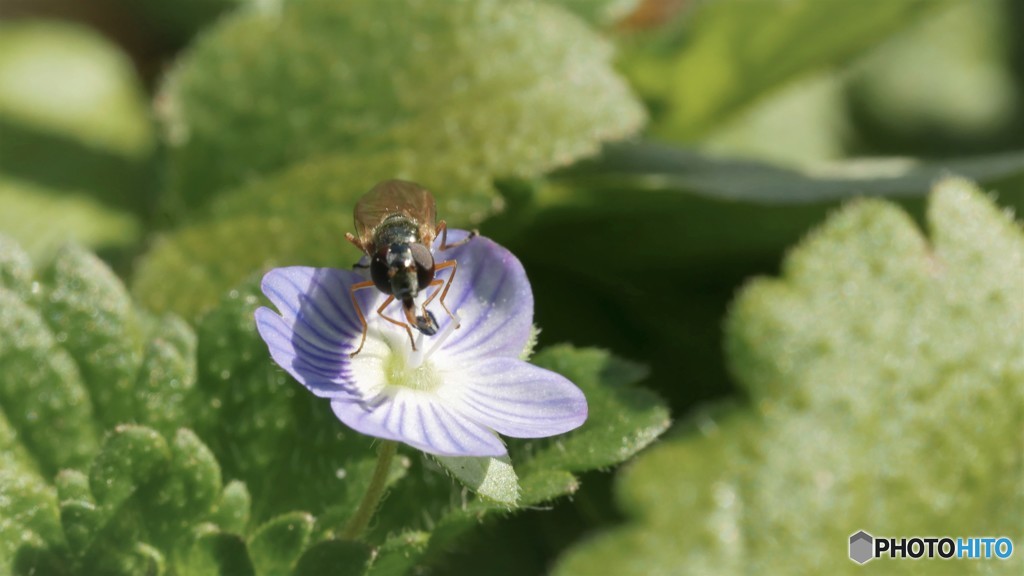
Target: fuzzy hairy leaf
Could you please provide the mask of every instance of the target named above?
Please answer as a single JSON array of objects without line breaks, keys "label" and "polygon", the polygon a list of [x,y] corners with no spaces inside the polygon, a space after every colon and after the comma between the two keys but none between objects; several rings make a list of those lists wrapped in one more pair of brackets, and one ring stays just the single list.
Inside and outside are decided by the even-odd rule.
[{"label": "fuzzy hairy leaf", "polygon": [[95,256],[72,245],[61,248],[50,263],[36,273],[27,255],[11,240],[0,241],[0,302],[0,363],[5,377],[0,383],[0,409],[46,478],[65,467],[82,468],[97,450],[101,431],[126,422],[152,423],[168,434],[183,423],[194,372],[191,329],[172,316],[155,321],[134,306],[126,290],[110,269]]},{"label": "fuzzy hairy leaf", "polygon": [[[162,112],[165,130],[172,149],[171,185],[181,203],[204,202],[218,191],[285,168],[303,160],[337,154],[422,154],[439,163],[480,171],[483,175],[532,175],[595,150],[601,140],[623,136],[638,129],[644,114],[609,64],[610,48],[574,17],[558,8],[533,1],[379,2],[339,3],[327,0],[301,0],[284,4],[279,10],[241,10],[216,24],[177,65],[164,88]],[[308,191],[294,190],[281,193],[296,197]]]},{"label": "fuzzy hairy leaf", "polygon": [[[727,323],[727,343],[732,369],[751,397],[751,405],[724,416],[699,418],[693,429],[641,458],[621,477],[617,499],[634,521],[577,546],[560,561],[556,574],[590,574],[598,567],[620,574],[663,574],[681,565],[696,574],[797,573],[852,573],[863,569],[846,559],[846,538],[859,529],[882,535],[993,533],[1020,539],[1024,500],[1019,483],[1021,460],[1020,416],[1024,401],[1024,233],[969,181],[948,178],[934,188],[927,215],[931,239],[926,240],[905,213],[888,203],[870,199],[851,204],[831,218],[786,258],[781,279],[754,280],[739,296]],[[1019,573],[1021,560],[991,564],[963,563],[959,573]],[[884,568],[895,573],[918,573],[919,563],[891,563]]]},{"label": "fuzzy hairy leaf", "polygon": [[[28,256],[13,242],[5,238],[0,241],[0,366],[5,376],[0,380],[0,489],[11,497],[0,509],[3,545],[0,549],[0,571],[62,573],[76,566],[88,572],[117,574],[160,573],[175,563],[174,553],[194,526],[208,516],[221,493],[220,469],[213,454],[191,432],[180,427],[192,419],[192,388],[195,378],[195,337],[190,327],[174,317],[153,318],[135,308],[121,282],[98,258],[72,245],[61,248],[50,262],[35,272]],[[46,518],[60,526],[56,531],[47,529]],[[102,430],[114,429],[101,444]],[[152,423],[156,430],[135,423]]]},{"label": "fuzzy hairy leaf", "polygon": [[299,556],[309,543],[314,524],[314,518],[307,513],[293,512],[273,518],[255,530],[248,543],[254,566],[259,576],[288,576],[299,559]]},{"label": "fuzzy hairy leaf", "polygon": [[508,457],[495,458],[491,457],[438,457],[434,458],[463,484],[471,489],[481,497],[498,504],[513,506],[517,504],[520,488],[517,475]]}]

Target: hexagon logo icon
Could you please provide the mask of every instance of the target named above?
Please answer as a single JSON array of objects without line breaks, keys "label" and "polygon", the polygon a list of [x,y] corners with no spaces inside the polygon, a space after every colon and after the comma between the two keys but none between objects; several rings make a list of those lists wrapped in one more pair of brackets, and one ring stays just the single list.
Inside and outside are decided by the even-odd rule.
[{"label": "hexagon logo icon", "polygon": [[873,558],[873,537],[862,530],[851,535],[849,539],[849,553],[850,559],[860,564],[864,564]]}]

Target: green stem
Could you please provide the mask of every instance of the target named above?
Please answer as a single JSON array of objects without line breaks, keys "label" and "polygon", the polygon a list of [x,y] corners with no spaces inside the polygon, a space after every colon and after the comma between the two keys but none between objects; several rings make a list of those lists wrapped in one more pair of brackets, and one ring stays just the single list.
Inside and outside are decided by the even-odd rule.
[{"label": "green stem", "polygon": [[387,489],[387,481],[392,460],[397,450],[397,443],[393,441],[382,441],[378,450],[378,460],[371,481],[356,512],[347,524],[342,532],[343,538],[353,540],[361,538],[378,507],[381,500]]}]

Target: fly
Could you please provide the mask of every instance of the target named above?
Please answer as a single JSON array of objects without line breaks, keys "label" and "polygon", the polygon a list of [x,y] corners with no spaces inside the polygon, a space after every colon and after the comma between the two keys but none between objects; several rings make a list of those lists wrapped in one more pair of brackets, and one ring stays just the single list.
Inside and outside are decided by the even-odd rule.
[{"label": "fly", "polygon": [[[436,264],[430,247],[439,234],[441,238],[440,252],[469,242],[477,234],[474,230],[464,240],[447,244],[447,226],[444,220],[436,221],[436,203],[430,192],[415,183],[393,179],[378,183],[356,203],[354,214],[356,234],[346,233],[346,239],[369,256],[370,280],[351,285],[350,295],[362,326],[362,339],[352,358],[360,352],[366,340],[368,325],[355,295],[358,290],[374,287],[389,297],[375,310],[384,319],[407,330],[414,352],[416,348],[412,327],[428,336],[436,334],[438,327],[436,318],[426,307],[439,296],[440,305],[458,326],[458,320],[446,306],[445,299],[457,270],[457,261],[449,260]],[[384,310],[396,299],[401,303],[405,321],[386,316]],[[414,301],[418,294],[432,288],[436,289],[425,299],[417,315]],[[447,281],[435,277],[437,271],[452,268]]]}]

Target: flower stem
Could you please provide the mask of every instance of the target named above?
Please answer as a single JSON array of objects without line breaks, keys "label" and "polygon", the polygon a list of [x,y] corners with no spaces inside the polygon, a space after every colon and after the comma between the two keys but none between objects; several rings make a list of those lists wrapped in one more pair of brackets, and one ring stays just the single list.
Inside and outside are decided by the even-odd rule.
[{"label": "flower stem", "polygon": [[356,512],[349,521],[342,532],[343,538],[353,540],[361,538],[378,507],[381,500],[387,489],[387,481],[392,460],[397,450],[397,443],[393,441],[382,441],[378,449],[378,460],[370,483]]}]

